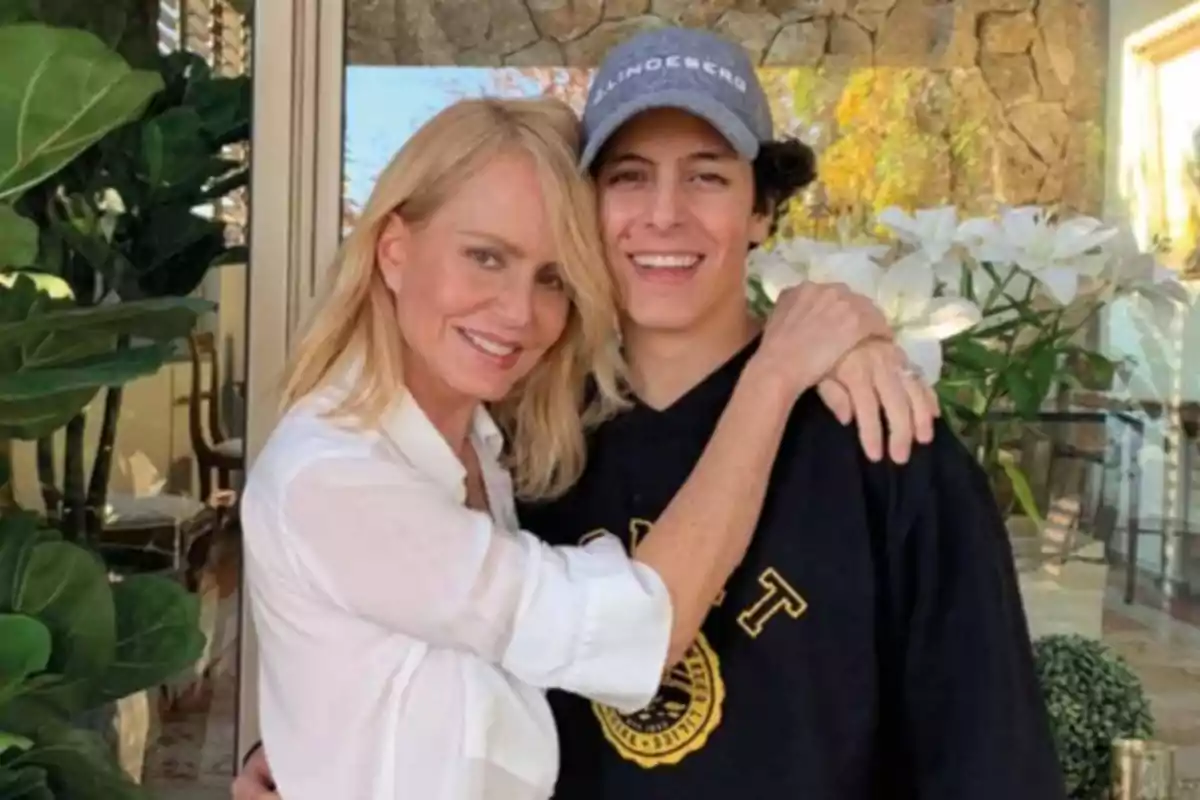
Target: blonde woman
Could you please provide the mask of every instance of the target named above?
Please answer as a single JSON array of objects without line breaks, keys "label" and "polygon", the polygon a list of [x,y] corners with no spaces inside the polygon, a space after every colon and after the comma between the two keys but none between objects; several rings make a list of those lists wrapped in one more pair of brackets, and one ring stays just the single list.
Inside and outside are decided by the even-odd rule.
[{"label": "blonde woman", "polygon": [[887,337],[885,322],[867,302],[840,287],[805,287],[785,295],[692,477],[630,556],[615,538],[602,534],[580,547],[551,547],[518,527],[513,499],[558,496],[578,478],[584,465],[585,426],[615,414],[623,405],[613,288],[603,262],[592,187],[577,171],[577,122],[568,107],[551,100],[464,100],[439,114],[414,135],[385,171],[336,262],[332,287],[296,352],[286,383],[286,412],[253,467],[242,507],[251,602],[261,645],[261,720],[279,794],[288,800],[543,800],[552,794],[558,767],[558,739],[543,690],[557,687],[631,712],[651,701],[663,674],[687,648],[750,540],[776,449],[793,402],[867,337]]}]

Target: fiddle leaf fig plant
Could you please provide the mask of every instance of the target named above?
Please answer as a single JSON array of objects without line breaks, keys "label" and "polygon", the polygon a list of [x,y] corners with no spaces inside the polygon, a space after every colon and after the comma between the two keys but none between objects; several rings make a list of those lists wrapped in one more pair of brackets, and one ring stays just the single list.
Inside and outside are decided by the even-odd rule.
[{"label": "fiddle leaf fig plant", "polygon": [[[191,331],[199,315],[213,308],[210,302],[192,298],[159,298],[81,308],[76,307],[68,300],[55,300],[38,288],[33,278],[21,273],[9,288],[0,286],[0,438],[30,440],[49,434],[65,425],[105,387],[117,386],[156,372],[170,354],[171,343]],[[142,343],[131,347],[117,347],[121,339],[135,337]]]},{"label": "fiddle leaf fig plant", "polygon": [[82,292],[62,270],[61,241],[51,229],[51,219],[69,220],[74,232],[95,231],[100,237],[80,249],[81,259],[103,255],[95,243],[113,235],[113,212],[100,191],[102,214],[85,217],[63,187],[74,186],[79,197],[91,198],[89,177],[102,173],[82,164],[99,157],[103,142],[141,115],[164,85],[158,72],[136,72],[92,34],[31,23],[0,27],[0,209],[0,497],[0,796],[6,800],[140,800],[148,795],[121,768],[106,736],[84,723],[117,700],[167,681],[200,657],[204,644],[197,599],[171,578],[151,574],[115,578],[90,542],[63,535],[83,528],[57,525],[17,507],[10,489],[12,440],[42,437],[63,427],[82,433],[82,410],[103,389],[114,389],[160,368],[176,340],[187,335],[212,303],[180,296],[126,298]]},{"label": "fiddle leaf fig plant", "polygon": [[0,75],[4,75],[5,91],[0,92],[0,267],[27,266],[34,261],[36,233],[33,223],[15,211],[13,205],[24,192],[55,174],[107,134],[138,116],[162,86],[162,77],[152,72],[135,70],[91,33],[30,23],[0,26]]},{"label": "fiddle leaf fig plant", "polygon": [[[0,106],[0,268],[15,267],[62,279],[71,303],[83,309],[121,307],[149,322],[178,311],[187,331],[195,315],[189,300],[211,268],[246,261],[246,248],[231,239],[225,219],[209,211],[246,185],[249,170],[236,151],[250,139],[250,78],[215,75],[202,57],[180,51],[138,59],[139,71],[102,42],[129,42],[124,21],[103,13],[77,14],[59,0],[27,0],[23,17],[60,19],[88,30],[59,29],[27,22],[0,29],[0,74],[15,74],[29,84]],[[21,426],[6,433],[21,438],[38,435],[38,480],[47,510],[73,540],[102,538],[113,448],[120,417],[123,383],[154,372],[172,352],[179,327],[172,334],[149,337],[135,330],[99,339],[96,354],[62,350],[60,332],[46,340],[56,357],[53,366],[35,358],[37,375],[28,374],[24,364],[10,375],[16,386],[0,387],[0,404],[8,402]],[[104,408],[90,476],[84,471],[85,425],[81,410],[102,390]],[[50,367],[70,372],[54,375],[57,396],[29,400],[41,372]],[[20,69],[8,70],[3,37],[22,37]],[[48,435],[64,427],[66,456],[60,469],[55,465]],[[10,164],[4,161],[5,130],[15,143]],[[77,414],[63,419],[72,406]]]},{"label": "fiddle leaf fig plant", "polygon": [[[160,576],[133,576],[114,583],[97,555],[65,541],[30,514],[12,511],[0,518],[0,784],[4,797],[95,798],[122,800],[143,797],[142,790],[118,769],[102,736],[71,725],[79,716],[106,703],[167,681],[199,657],[205,642],[198,626],[198,600],[176,583]],[[26,794],[12,794],[19,785]]]},{"label": "fiddle leaf fig plant", "polygon": [[38,229],[36,223],[20,215],[11,205],[0,202],[0,262],[12,267],[23,267],[31,265],[36,258],[38,249]]}]

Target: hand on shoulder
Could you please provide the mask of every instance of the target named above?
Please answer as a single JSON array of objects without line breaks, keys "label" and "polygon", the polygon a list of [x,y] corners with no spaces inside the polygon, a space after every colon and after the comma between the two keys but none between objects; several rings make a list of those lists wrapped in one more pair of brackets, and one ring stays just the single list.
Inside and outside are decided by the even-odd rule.
[{"label": "hand on shoulder", "polygon": [[815,385],[822,400],[844,425],[856,420],[863,450],[872,462],[883,459],[886,421],[887,453],[896,464],[908,462],[914,442],[927,443],[933,439],[934,420],[941,415],[936,395],[921,375],[912,369],[902,349],[892,339],[892,332],[882,312],[871,301],[842,284],[803,283],[782,291],[765,326],[761,344],[747,368],[752,378],[772,390],[787,404]]}]

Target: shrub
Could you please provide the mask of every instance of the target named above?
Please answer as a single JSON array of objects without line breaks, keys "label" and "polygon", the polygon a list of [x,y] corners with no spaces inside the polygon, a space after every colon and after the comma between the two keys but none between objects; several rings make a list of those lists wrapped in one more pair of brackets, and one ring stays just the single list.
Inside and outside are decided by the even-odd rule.
[{"label": "shrub", "polygon": [[1124,660],[1101,642],[1078,635],[1049,635],[1034,642],[1036,670],[1046,703],[1069,797],[1075,800],[1098,800],[1107,796],[1111,780],[1113,741],[1120,738],[1148,738],[1153,735],[1154,725],[1148,701],[1139,680]]}]

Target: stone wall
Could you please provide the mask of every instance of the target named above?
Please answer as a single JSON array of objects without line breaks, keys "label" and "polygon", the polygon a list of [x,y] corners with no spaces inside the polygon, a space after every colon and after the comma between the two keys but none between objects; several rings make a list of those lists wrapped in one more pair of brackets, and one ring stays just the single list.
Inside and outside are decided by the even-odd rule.
[{"label": "stone wall", "polygon": [[851,72],[865,68],[912,67],[927,69],[942,91],[929,93],[969,107],[977,145],[971,169],[955,161],[958,134],[944,114],[924,114],[922,124],[946,143],[926,169],[947,174],[921,202],[955,202],[969,206],[984,198],[1017,204],[1035,202],[1098,212],[1102,203],[1103,102],[1107,56],[1107,0],[488,0],[349,0],[348,5],[348,64],[503,66],[594,66],[612,45],[641,30],[671,24],[706,27],[740,41],[762,67],[813,67],[824,83],[844,82]]}]

